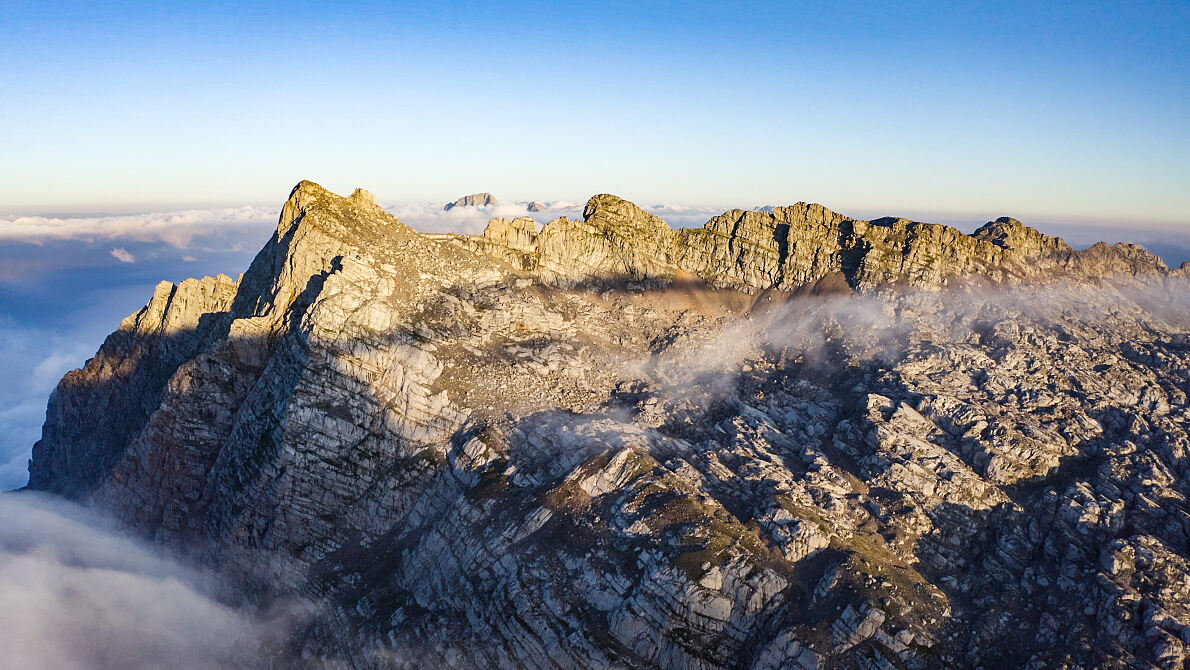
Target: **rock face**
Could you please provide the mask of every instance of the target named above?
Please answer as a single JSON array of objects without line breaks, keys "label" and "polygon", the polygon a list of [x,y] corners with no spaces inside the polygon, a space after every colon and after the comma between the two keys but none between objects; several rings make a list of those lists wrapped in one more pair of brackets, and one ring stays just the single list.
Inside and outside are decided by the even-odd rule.
[{"label": "rock face", "polygon": [[539,212],[543,211],[547,208],[546,204],[538,201],[532,201],[527,206],[527,211],[532,212]]},{"label": "rock face", "polygon": [[294,598],[311,603],[284,648],[262,650],[262,663],[318,667],[741,668],[1184,667],[1190,642],[1190,303],[1186,280],[1139,247],[1102,245],[1081,251],[1006,218],[966,235],[953,228],[898,219],[857,221],[812,204],[725,213],[698,229],[677,231],[620,197],[594,196],[580,221],[493,220],[482,236],[420,235],[385,212],[362,190],[345,199],[303,181],[283,207],[277,232],[237,282],[223,276],[160,286],[144,309],[125,320],[84,369],[67,374],[54,392],[30,468],[30,486],[95,504],[173,552],[188,552],[236,582],[251,604]]},{"label": "rock face", "polygon": [[766,207],[765,211],[733,210],[712,219],[700,229],[672,230],[664,221],[613,195],[596,195],[587,203],[582,222],[561,217],[547,224],[532,247],[519,247],[519,258],[509,255],[506,244],[486,234],[481,238],[455,236],[455,243],[535,272],[538,279],[550,285],[566,287],[595,282],[638,281],[670,282],[675,278],[694,277],[712,286],[752,292],[769,289],[792,290],[839,274],[852,289],[867,293],[894,284],[937,290],[955,283],[1019,284],[1032,281],[1076,280],[1081,282],[1120,278],[1142,283],[1162,282],[1170,271],[1158,257],[1134,245],[1101,243],[1082,252],[1007,217],[985,225],[970,236],[953,227],[891,218],[868,221],[851,219],[816,204],[799,203],[788,207]]},{"label": "rock face", "polygon": [[498,202],[490,193],[482,192],[461,197],[452,203],[449,203],[444,206],[444,210],[448,211],[456,207],[485,206],[496,204]]}]

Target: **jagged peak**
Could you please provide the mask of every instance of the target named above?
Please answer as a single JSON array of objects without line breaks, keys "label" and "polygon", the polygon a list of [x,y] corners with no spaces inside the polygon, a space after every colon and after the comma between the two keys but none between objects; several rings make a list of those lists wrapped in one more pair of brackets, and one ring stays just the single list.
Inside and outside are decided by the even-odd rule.
[{"label": "jagged peak", "polygon": [[611,223],[627,223],[635,225],[644,224],[648,226],[670,230],[670,226],[660,217],[645,210],[632,202],[612,194],[598,194],[591,197],[587,202],[584,208],[583,217],[586,222],[605,221]]},{"label": "jagged peak", "polygon": [[1024,225],[1022,222],[1014,218],[1006,216],[1001,216],[992,221],[987,222],[976,230],[973,234],[974,237],[993,237],[999,235],[1005,235],[1012,234],[1019,231],[1026,231],[1039,232],[1034,229]]},{"label": "jagged peak", "polygon": [[[949,275],[971,273],[1000,277],[1041,275],[1060,264],[1099,274],[1169,272],[1157,259],[1137,248],[1117,244],[1076,253],[1067,243],[1006,216],[990,221],[969,236],[952,226],[888,217],[865,221],[846,216],[817,203],[804,201],[749,210],[733,209],[711,218],[701,229],[675,230],[664,219],[617,195],[602,192],[588,199],[579,222],[562,217],[549,222],[538,233],[538,224],[529,217],[491,219],[479,239],[462,245],[492,255],[524,270],[535,269],[549,280],[563,283],[589,277],[629,277],[635,279],[666,276],[678,269],[726,286],[790,287],[815,281],[825,272],[837,271],[837,260],[859,236],[881,249],[911,245],[921,268],[873,270],[853,281],[871,287],[901,274],[914,273],[910,280],[925,284],[944,282]],[[370,192],[358,188],[348,197],[340,196],[307,179],[296,185],[282,213],[277,241],[302,220],[324,234],[350,244],[368,246],[396,236],[408,242],[416,234],[378,206]],[[1023,267],[1049,258],[1035,271]],[[724,271],[724,262],[734,263],[735,269]],[[709,242],[710,237],[729,242]]]},{"label": "jagged peak", "polygon": [[1088,248],[1078,252],[1081,256],[1102,259],[1115,259],[1119,261],[1137,266],[1147,267],[1162,272],[1168,272],[1170,269],[1160,257],[1141,246],[1133,243],[1121,242],[1113,244],[1105,241],[1100,241]]},{"label": "jagged peak", "polygon": [[1002,216],[981,226],[973,233],[972,237],[990,242],[1000,247],[1024,252],[1031,256],[1037,252],[1051,253],[1058,251],[1071,251],[1072,249],[1063,239],[1043,233],[1012,217]]},{"label": "jagged peak", "polygon": [[490,193],[486,192],[480,192],[460,197],[455,201],[444,206],[444,211],[448,211],[456,207],[488,206],[497,204],[498,200]]},{"label": "jagged peak", "polygon": [[358,202],[376,205],[376,200],[374,195],[371,191],[361,188],[356,188],[351,195],[350,199]]},{"label": "jagged peak", "polygon": [[294,186],[280,213],[276,235],[278,239],[282,237],[299,222],[311,205],[332,194],[319,184],[308,179],[304,179]]},{"label": "jagged peak", "polygon": [[386,212],[378,205],[372,191],[357,187],[348,197],[341,196],[310,180],[302,180],[293,188],[287,201],[283,207],[278,222],[277,236],[278,240],[303,219],[308,212],[315,208],[336,207],[354,210],[368,217],[390,218],[392,223],[398,221]]},{"label": "jagged peak", "polygon": [[517,217],[511,220],[504,217],[491,218],[486,226],[483,236],[488,237],[500,236],[501,232],[508,229],[522,230],[534,233],[537,233],[537,224],[535,220],[530,217]]},{"label": "jagged peak", "polygon": [[820,204],[800,201],[791,205],[779,206],[770,205],[751,209],[733,209],[711,218],[702,228],[716,230],[721,229],[730,222],[753,221],[769,225],[828,225],[851,219]]},{"label": "jagged peak", "polygon": [[308,200],[312,198],[324,197],[332,193],[313,180],[303,179],[294,186],[288,198],[288,202],[300,202]]},{"label": "jagged peak", "polygon": [[363,188],[357,188],[347,197],[341,196],[313,181],[306,179],[299,182],[291,191],[287,204],[292,203],[296,205],[305,206],[314,201],[331,198],[350,201],[355,203],[377,205],[373,192]]},{"label": "jagged peak", "polygon": [[800,201],[792,205],[774,208],[774,216],[788,222],[792,219],[810,222],[833,222],[851,219],[846,216],[818,203]]},{"label": "jagged peak", "polygon": [[491,219],[485,228],[483,238],[489,241],[526,252],[533,251],[535,247],[537,235],[537,224],[535,220],[529,217],[519,217],[511,220],[501,217]]},{"label": "jagged peak", "polygon": [[772,205],[756,206],[748,210],[744,210],[734,209],[729,211],[750,211],[765,214],[776,214],[779,212],[808,212],[821,213],[846,218],[842,215],[819,203],[803,201],[799,201],[788,205]]}]

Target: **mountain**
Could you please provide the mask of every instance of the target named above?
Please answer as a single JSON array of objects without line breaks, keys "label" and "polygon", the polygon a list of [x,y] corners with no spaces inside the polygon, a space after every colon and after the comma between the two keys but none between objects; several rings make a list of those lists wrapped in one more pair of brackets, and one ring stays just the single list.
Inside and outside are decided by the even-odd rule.
[{"label": "mountain", "polygon": [[419,234],[379,207],[365,190],[342,198],[307,180],[292,190],[274,234],[239,280],[223,276],[159,285],[146,307],[124,321],[83,369],[66,374],[50,399],[43,436],[33,450],[29,487],[88,502],[170,551],[217,569],[255,606],[286,599],[306,603],[283,645],[262,653],[310,667],[746,668],[1183,667],[1190,642],[1190,297],[1185,276],[1137,246],[1101,244],[1081,251],[1006,217],[967,235],[951,227],[898,219],[856,220],[814,204],[725,212],[699,229],[677,229],[615,195],[592,196],[581,220],[493,219],[482,236]]},{"label": "mountain", "polygon": [[496,204],[498,201],[489,193],[484,192],[469,195],[461,197],[455,201],[444,206],[444,210],[448,211],[456,207],[486,206]]}]

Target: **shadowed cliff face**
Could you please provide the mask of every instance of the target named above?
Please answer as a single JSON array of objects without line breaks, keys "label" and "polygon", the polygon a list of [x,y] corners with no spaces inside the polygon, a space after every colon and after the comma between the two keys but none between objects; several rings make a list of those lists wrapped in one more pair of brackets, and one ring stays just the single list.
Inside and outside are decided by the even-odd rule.
[{"label": "shadowed cliff face", "polygon": [[286,653],[350,666],[768,668],[1135,664],[1179,668],[1189,633],[1186,397],[1190,360],[1186,280],[1138,247],[1104,245],[1081,252],[1005,218],[968,235],[951,228],[902,220],[856,221],[814,205],[724,213],[700,229],[679,231],[614,195],[591,198],[582,221],[559,219],[543,228],[495,219],[483,236],[420,235],[377,207],[365,191],[343,198],[303,181],[284,206],[277,232],[239,282],[222,277],[161,286],[146,308],[123,323],[92,361],[58,385],[31,466],[30,487],[82,499],[169,548],[190,548],[259,602],[290,595],[318,603],[316,615],[292,632]]}]

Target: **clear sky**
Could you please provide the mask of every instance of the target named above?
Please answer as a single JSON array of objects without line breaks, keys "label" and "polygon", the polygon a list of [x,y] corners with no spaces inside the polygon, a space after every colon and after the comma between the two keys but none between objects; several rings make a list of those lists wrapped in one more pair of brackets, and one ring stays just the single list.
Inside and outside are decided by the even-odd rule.
[{"label": "clear sky", "polygon": [[582,199],[595,192],[613,192],[643,203],[759,205],[811,199],[848,213],[991,215],[1188,224],[1190,207],[1190,2],[692,3],[499,3],[5,2],[0,21],[0,212],[128,211],[147,208],[280,202],[296,181],[308,177],[342,193],[364,185],[386,201],[449,199],[480,189],[511,199]]}]

